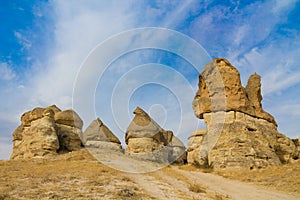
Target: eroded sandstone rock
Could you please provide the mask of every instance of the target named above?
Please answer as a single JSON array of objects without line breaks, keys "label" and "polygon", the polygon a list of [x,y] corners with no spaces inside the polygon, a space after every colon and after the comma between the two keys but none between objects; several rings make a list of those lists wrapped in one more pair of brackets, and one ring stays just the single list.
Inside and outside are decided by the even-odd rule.
[{"label": "eroded sandstone rock", "polygon": [[[26,112],[21,116],[21,120],[22,124],[14,131],[13,136],[13,142],[14,144],[11,159],[19,159],[28,158],[43,157],[57,154],[60,150],[71,151],[81,148],[81,142],[79,136],[81,133],[81,128],[77,128],[73,126],[66,125],[56,123],[55,119],[56,115],[60,113],[65,113],[58,108],[54,105],[44,108],[36,108],[31,111]],[[65,117],[64,119],[69,122],[74,118],[72,117]],[[72,112],[67,110],[67,114]],[[79,116],[74,112],[72,111],[75,115]],[[72,124],[76,124],[75,122]]]},{"label": "eroded sandstone rock", "polygon": [[199,77],[199,82],[198,86],[199,88],[195,96],[193,103],[193,107],[195,114],[198,118],[203,119],[203,114],[208,113],[222,111],[235,111],[245,113],[254,117],[264,119],[276,125],[277,125],[273,117],[262,109],[261,104],[262,97],[260,93],[260,76],[254,73],[249,79],[247,84],[246,89],[242,86],[239,73],[236,68],[231,65],[226,59],[222,58],[215,58],[212,63],[208,63],[200,74]]},{"label": "eroded sandstone rock", "polygon": [[203,71],[199,74],[199,89],[196,94],[193,104],[193,108],[196,116],[201,119],[204,119],[207,129],[196,131],[189,137],[188,152],[188,163],[200,166],[210,166],[216,169],[233,168],[247,168],[249,169],[262,168],[283,163],[288,163],[299,157],[295,143],[290,139],[277,131],[277,125],[273,117],[262,109],[261,99],[262,101],[260,76],[256,74],[250,75],[246,88],[241,85],[239,72],[225,59],[221,58],[215,58],[212,63],[207,64]]},{"label": "eroded sandstone rock", "polygon": [[182,141],[180,141],[177,137],[173,135],[171,142],[168,144],[169,150],[169,152],[168,159],[170,163],[185,164],[187,161],[187,155],[186,148]]},{"label": "eroded sandstone rock", "polygon": [[96,120],[92,121],[92,122],[83,133],[83,142],[86,148],[91,148],[108,149],[121,151],[122,149],[121,143],[120,141],[109,129],[98,117]]},{"label": "eroded sandstone rock", "polygon": [[[178,162],[183,162],[182,160],[185,158],[184,155],[179,155],[181,152],[184,154],[185,148],[183,144],[179,140],[175,138],[172,131],[162,129],[145,111],[138,107],[134,111],[135,116],[130,124],[127,129],[125,137],[126,147],[126,154],[137,157],[142,159],[154,161],[159,162],[168,162],[171,160],[175,161],[179,158]],[[184,149],[184,152],[181,150]]]}]

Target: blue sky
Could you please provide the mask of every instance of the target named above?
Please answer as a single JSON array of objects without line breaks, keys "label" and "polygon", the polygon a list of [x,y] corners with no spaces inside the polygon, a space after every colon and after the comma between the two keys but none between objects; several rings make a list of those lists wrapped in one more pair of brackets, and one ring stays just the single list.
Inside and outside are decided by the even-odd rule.
[{"label": "blue sky", "polygon": [[[209,57],[225,57],[240,71],[243,85],[252,73],[256,72],[262,76],[263,108],[274,116],[278,123],[280,131],[293,138],[300,136],[300,59],[300,1],[283,1],[279,0],[259,1],[198,1],[194,0],[186,1],[144,1],[132,0],[122,1],[70,0],[34,1],[28,0],[18,1],[1,1],[0,12],[0,119],[0,160],[9,158],[12,146],[12,132],[20,123],[21,114],[38,106],[45,106],[56,104],[63,109],[72,108],[74,83],[84,61],[92,50],[112,36],[134,28],[159,27],[174,30],[186,35],[199,43]],[[99,116],[122,141],[126,127],[132,116],[131,112],[136,105],[140,105],[154,117],[164,128],[171,129],[185,141],[198,120],[194,117],[191,108],[191,102],[197,86],[198,71],[188,61],[173,53],[155,49],[142,49],[121,56],[107,67],[94,92],[95,100],[94,117]],[[156,82],[137,82],[141,85],[128,93],[126,92],[132,82],[134,73],[139,81],[144,80],[156,69],[162,69],[157,77]],[[124,106],[124,112],[119,115],[111,111],[119,104]],[[116,95],[116,100],[113,91],[123,91],[125,96]],[[121,44],[116,44],[116,48],[106,50],[113,52]],[[85,125],[89,124],[90,120],[85,120]],[[129,99],[124,99],[129,95]]]}]

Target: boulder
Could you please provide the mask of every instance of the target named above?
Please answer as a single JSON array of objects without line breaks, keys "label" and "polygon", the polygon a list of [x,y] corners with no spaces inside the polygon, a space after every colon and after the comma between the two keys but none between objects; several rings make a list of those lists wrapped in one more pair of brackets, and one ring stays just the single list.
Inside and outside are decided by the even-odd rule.
[{"label": "boulder", "polygon": [[292,140],[294,143],[296,147],[297,151],[298,156],[297,154],[298,160],[300,157],[300,138],[294,138],[296,139],[292,139]]},{"label": "boulder", "polygon": [[73,127],[80,129],[82,129],[83,125],[83,122],[79,116],[75,111],[71,110],[64,110],[66,111],[57,112],[55,115],[55,123],[58,124],[65,125]]},{"label": "boulder", "polygon": [[137,107],[134,111],[135,116],[134,118],[128,127],[125,136],[125,141],[127,145],[130,138],[152,138],[158,143],[162,143],[166,145],[171,142],[172,136],[173,136],[173,132],[171,131],[167,131],[161,128],[146,112],[139,107]]},{"label": "boulder", "polygon": [[54,105],[44,108],[42,108],[38,107],[33,109],[33,110],[26,112],[21,116],[21,119],[22,125],[27,127],[30,126],[31,122],[35,120],[39,119],[43,117],[43,114],[45,110],[51,110],[55,113],[61,111],[56,105]]},{"label": "boulder", "polygon": [[125,153],[130,156],[141,159],[142,160],[147,160],[161,163],[165,163],[168,162],[169,149],[166,148],[163,144],[164,143],[159,143],[154,139],[150,137],[151,138],[129,138],[128,140],[128,144],[126,147]]},{"label": "boulder", "polygon": [[171,142],[168,144],[169,150],[169,152],[168,159],[170,163],[183,164],[185,164],[187,161],[187,155],[186,148],[182,141],[180,141],[177,137],[173,135]]},{"label": "boulder", "polygon": [[126,144],[127,144],[125,152],[127,154],[142,159],[149,160],[157,162],[166,162],[177,161],[183,163],[185,158],[184,156],[185,148],[183,144],[174,136],[172,131],[162,129],[145,111],[138,107],[134,111],[135,116],[130,124],[127,129],[125,137]]},{"label": "boulder", "polygon": [[57,135],[59,140],[60,148],[59,147],[59,152],[68,152],[77,150],[81,149],[83,145],[82,144],[80,136],[82,135],[82,130],[78,128],[72,126],[60,124],[56,124]]},{"label": "boulder", "polygon": [[98,148],[105,149],[118,150],[122,150],[121,142],[99,118],[97,118],[97,119],[91,122],[91,123],[84,132],[82,137],[85,147],[90,148]]},{"label": "boulder", "polygon": [[[72,151],[81,148],[81,142],[79,136],[81,133],[81,129],[74,126],[68,126],[71,124],[70,119],[65,121],[67,121],[69,125],[65,125],[58,123],[57,124],[55,120],[57,113],[64,113],[57,106],[53,105],[45,108],[36,108],[30,111],[26,112],[21,116],[21,120],[22,124],[14,131],[13,136],[13,149],[11,159],[19,159],[30,158],[45,157],[55,155],[59,152],[64,151]],[[81,120],[77,114],[78,118],[77,121]],[[63,117],[58,117],[59,120]],[[68,110],[67,113],[71,113]],[[74,121],[73,124],[77,124]]]},{"label": "boulder", "polygon": [[197,166],[205,166],[207,163],[207,152],[200,148],[206,146],[202,144],[204,140],[204,138],[207,134],[207,129],[201,129],[196,131],[195,131],[190,135],[188,139],[187,158],[187,162],[190,164]]},{"label": "boulder", "polygon": [[56,133],[54,119],[50,117],[46,116],[41,116],[43,117],[31,121],[29,128],[28,126],[21,125],[17,128],[13,134],[14,140],[13,139],[14,144],[13,151],[10,159],[20,159],[27,158],[44,157],[56,154],[59,148],[59,143],[58,138]]},{"label": "boulder", "polygon": [[92,122],[83,133],[83,142],[86,143],[86,141],[101,141],[110,142],[114,143],[121,144],[120,140],[116,137],[104,123],[98,118],[96,120],[92,121]]}]

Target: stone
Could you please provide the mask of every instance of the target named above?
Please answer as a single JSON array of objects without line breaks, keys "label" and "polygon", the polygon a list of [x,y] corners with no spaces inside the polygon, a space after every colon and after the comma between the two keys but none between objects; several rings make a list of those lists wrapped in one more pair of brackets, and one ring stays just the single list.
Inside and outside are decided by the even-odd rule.
[{"label": "stone", "polygon": [[94,151],[96,149],[103,150],[107,150],[122,151],[122,147],[121,144],[111,142],[103,141],[96,141],[90,140],[85,143],[85,147],[89,150]]},{"label": "stone", "polygon": [[43,112],[46,110],[51,110],[55,113],[61,111],[56,105],[54,105],[44,108],[37,107],[31,111],[25,112],[21,117],[21,121],[23,126],[30,126],[31,122],[35,120],[39,119],[43,117]]},{"label": "stone", "polygon": [[171,142],[172,135],[173,135],[172,131],[167,131],[161,128],[146,112],[139,107],[137,107],[134,111],[135,116],[128,127],[125,136],[125,141],[127,145],[128,143],[128,139],[131,138],[152,138],[159,143],[161,142],[165,145],[166,145]]},{"label": "stone", "polygon": [[207,64],[199,76],[199,89],[196,94],[192,104],[196,117],[203,119],[206,125],[206,129],[200,130],[193,132],[189,138],[187,159],[188,163],[194,165],[202,167],[212,167],[215,169],[233,169],[235,168],[258,169],[285,163],[290,163],[299,158],[299,152],[294,141],[277,131],[277,124],[273,116],[263,110],[261,102],[262,101],[260,76],[255,73],[249,77],[247,85],[245,88],[241,84],[239,72],[224,58],[215,58],[212,63]]},{"label": "stone", "polygon": [[127,147],[126,145],[125,153],[130,156],[143,160],[147,160],[156,162],[160,163],[164,163],[168,161],[169,150],[162,144],[164,143],[158,143],[155,139],[151,138],[129,138],[128,143]]},{"label": "stone", "polygon": [[297,156],[299,160],[300,156],[300,138],[294,138],[296,139],[292,139],[292,141],[294,142],[297,152]]},{"label": "stone", "polygon": [[[45,108],[36,108],[30,111],[24,113],[21,117],[21,124],[13,133],[13,149],[11,159],[41,158],[55,155],[60,152],[78,150],[81,146],[81,141],[78,135],[82,134],[81,128],[78,128],[74,126],[68,126],[73,124],[70,121],[66,120],[69,125],[60,124],[55,122],[56,115],[59,113],[64,113],[57,106],[53,105]],[[78,118],[77,121],[81,120],[77,114]],[[69,110],[67,113],[71,113]]]},{"label": "stone", "polygon": [[207,153],[206,151],[203,155],[203,150],[201,149],[203,145],[202,145],[204,138],[207,134],[207,129],[202,129],[195,131],[190,135],[188,139],[187,158],[187,162],[192,165],[199,166],[204,166],[207,161]]},{"label": "stone", "polygon": [[85,143],[88,141],[101,141],[110,142],[114,143],[121,144],[120,140],[116,137],[102,121],[98,118],[96,120],[92,121],[92,122],[83,133],[83,142]]},{"label": "stone", "polygon": [[208,163],[216,169],[238,168],[257,169],[263,168],[269,166],[277,165],[281,164],[280,160],[276,152],[276,147],[277,143],[276,141],[277,133],[276,126],[273,125],[273,128],[266,127],[258,121],[258,119],[248,116],[248,121],[237,121],[229,123],[224,123],[216,142],[208,151]]},{"label": "stone", "polygon": [[69,126],[74,127],[80,129],[82,129],[83,125],[83,122],[79,116],[75,111],[71,110],[63,110],[65,111],[57,112],[55,115],[55,123]]},{"label": "stone", "polygon": [[45,157],[51,155],[55,155],[59,148],[59,143],[55,128],[55,124],[53,118],[46,116],[39,119],[32,121],[29,127],[21,125],[16,130],[13,134],[14,140],[14,145],[12,154],[11,159],[35,158],[40,157]]},{"label": "stone", "polygon": [[187,161],[187,155],[186,148],[182,141],[180,141],[177,137],[173,135],[171,142],[168,144],[169,150],[169,152],[168,159],[170,163],[183,164],[185,164]]},{"label": "stone", "polygon": [[125,151],[126,154],[132,156],[142,159],[147,160],[158,162],[171,162],[184,163],[186,159],[185,148],[183,144],[179,139],[174,136],[172,131],[162,129],[145,111],[138,107],[134,111],[135,116],[129,125],[126,132],[125,137],[125,141],[127,145]]},{"label": "stone", "polygon": [[298,155],[298,150],[296,144],[291,139],[280,133],[278,133],[277,136],[277,140],[276,153],[279,157],[282,163],[291,163],[293,159],[298,159],[299,153]]},{"label": "stone", "polygon": [[59,150],[61,152],[68,152],[78,150],[82,148],[82,142],[80,137],[82,134],[82,130],[78,128],[72,126],[60,124],[56,124],[57,135],[59,140],[60,147]]},{"label": "stone", "polygon": [[122,149],[121,142],[99,118],[97,118],[97,119],[91,122],[91,123],[84,132],[83,135],[83,142],[85,146],[89,149],[94,148],[102,149],[113,150],[121,151]]},{"label": "stone", "polygon": [[199,79],[198,90],[192,103],[195,115],[199,118],[203,120],[203,114],[208,113],[222,111],[236,111],[244,113],[254,117],[264,119],[276,125],[277,125],[273,117],[262,109],[261,104],[262,97],[261,94],[261,89],[260,76],[256,74],[250,75],[246,89],[242,86],[238,70],[230,64],[230,62],[223,58],[215,58],[212,63],[208,63],[200,74]]}]

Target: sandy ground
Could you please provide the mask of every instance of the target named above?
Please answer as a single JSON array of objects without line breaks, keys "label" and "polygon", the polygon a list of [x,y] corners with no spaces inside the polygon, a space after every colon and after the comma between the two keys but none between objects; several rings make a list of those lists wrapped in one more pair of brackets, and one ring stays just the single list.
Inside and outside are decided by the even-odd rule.
[{"label": "sandy ground", "polygon": [[224,178],[213,173],[207,173],[191,168],[173,165],[160,164],[147,161],[138,160],[124,155],[120,152],[98,152],[97,161],[85,151],[77,153],[64,154],[48,160],[6,161],[0,161],[0,200],[5,199],[119,199],[123,200],[152,199],[193,200],[197,199],[210,200],[228,200],[232,199],[241,200],[293,200],[300,199],[300,193],[291,194],[281,192],[261,186],[256,183],[247,183]]}]

